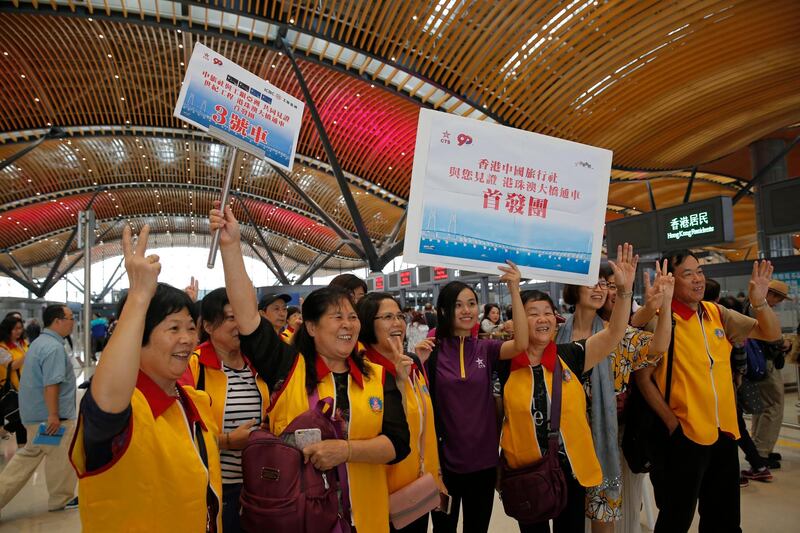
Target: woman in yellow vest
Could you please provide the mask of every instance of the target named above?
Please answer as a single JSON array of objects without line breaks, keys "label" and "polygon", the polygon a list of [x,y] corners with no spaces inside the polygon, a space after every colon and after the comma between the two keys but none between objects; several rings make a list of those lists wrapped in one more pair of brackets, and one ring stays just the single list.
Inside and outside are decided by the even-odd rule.
[{"label": "woman in yellow vest", "polygon": [[104,351],[88,389],[81,403],[78,427],[73,438],[70,456],[79,478],[79,496],[82,527],[85,533],[113,531],[160,533],[221,532],[221,473],[216,438],[218,432],[207,394],[177,383],[186,370],[190,356],[197,342],[195,305],[183,291],[157,281],[161,266],[157,255],[145,255],[150,226],[144,225],[135,248],[132,244],[130,227],[126,225],[123,234],[123,250],[130,289],[120,304],[119,322]]},{"label": "woman in yellow vest", "polygon": [[402,404],[402,398],[392,375],[384,372],[383,367],[367,361],[355,349],[361,325],[354,310],[351,293],[339,287],[318,289],[307,296],[302,306],[303,324],[296,334],[292,345],[285,344],[267,321],[259,316],[254,288],[244,267],[238,223],[226,205],[224,220],[219,209],[210,212],[210,231],[220,230],[220,250],[223,262],[227,291],[239,328],[242,352],[250,359],[273,393],[269,414],[269,425],[273,433],[280,434],[294,418],[308,410],[317,398],[332,398],[344,431],[345,439],[331,439],[306,446],[304,453],[311,464],[322,471],[345,463],[349,501],[342,501],[350,510],[349,521],[359,533],[387,533],[389,529],[388,491],[385,465],[402,461],[409,454],[409,432]]},{"label": "woman in yellow vest", "polygon": [[[607,327],[584,340],[555,345],[556,323],[555,307],[549,295],[539,291],[524,291],[521,296],[528,322],[529,342],[527,350],[512,359],[510,372],[503,389],[504,417],[500,444],[502,453],[510,468],[517,469],[539,461],[547,446],[552,378],[558,356],[563,368],[560,433],[561,466],[564,470],[568,488],[566,507],[554,521],[554,532],[584,532],[585,488],[600,484],[603,476],[594,448],[591,432],[586,414],[586,399],[581,381],[584,374],[606,358],[623,337],[630,313],[633,280],[637,259],[633,255],[632,247],[626,244],[618,253],[617,263],[610,262],[619,288],[618,298]],[[534,524],[518,524],[522,533],[550,531],[548,522]]]},{"label": "woman in yellow vest", "polygon": [[209,292],[201,302],[200,337],[201,343],[189,361],[189,371],[184,376],[195,389],[207,391],[211,399],[211,406],[216,425],[220,431],[218,439],[222,472],[223,502],[222,514],[223,528],[226,533],[240,532],[240,507],[239,499],[243,480],[241,460],[241,451],[246,444],[252,427],[261,423],[269,404],[269,393],[266,383],[258,376],[250,362],[241,354],[238,327],[224,287]]},{"label": "woman in yellow vest", "polygon": [[[381,365],[386,372],[396,377],[403,399],[403,403],[410,433],[410,453],[402,462],[386,467],[389,494],[410,484],[420,476],[422,468],[433,476],[439,486],[440,491],[445,491],[440,472],[433,408],[422,364],[416,356],[404,356],[402,348],[406,327],[405,316],[396,300],[389,293],[369,293],[358,302],[357,309],[361,326],[360,339],[366,348],[365,356],[372,362]],[[399,531],[424,533],[428,531],[428,513]]]},{"label": "woman in yellow vest", "polygon": [[[24,338],[24,322],[16,315],[9,315],[0,322],[0,384],[4,383],[6,379],[11,379],[11,385],[15,390],[19,390],[19,383],[28,346]],[[27,442],[27,433],[23,424],[19,423],[13,426],[9,425],[8,430],[14,432],[18,447],[24,446]],[[0,429],[4,420],[0,419]],[[9,376],[9,362],[11,371]]]},{"label": "woman in yellow vest", "polygon": [[290,344],[294,335],[302,324],[302,313],[300,308],[295,306],[289,306],[287,309],[287,313],[286,326],[281,333],[282,340],[288,344]]}]

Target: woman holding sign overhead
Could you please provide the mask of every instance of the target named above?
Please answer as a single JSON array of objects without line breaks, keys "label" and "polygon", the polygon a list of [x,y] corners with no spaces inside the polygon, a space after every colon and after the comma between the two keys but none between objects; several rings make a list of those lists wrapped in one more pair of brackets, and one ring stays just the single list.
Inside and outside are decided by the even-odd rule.
[{"label": "woman holding sign overhead", "polygon": [[[514,321],[514,341],[480,339],[472,336],[472,330],[477,325],[479,311],[477,295],[471,287],[459,281],[453,281],[443,287],[437,301],[437,322],[436,337],[423,340],[416,347],[417,355],[425,362],[433,403],[444,483],[453,500],[451,514],[433,513],[434,531],[455,532],[458,521],[459,507],[464,506],[464,532],[487,532],[493,506],[499,441],[497,418],[492,386],[492,374],[499,359],[510,359],[524,350],[528,343],[528,324],[525,320]],[[520,297],[520,271],[510,260],[507,265],[497,267],[503,272],[500,279],[508,285],[515,316],[523,316],[524,311]]]},{"label": "woman holding sign overhead", "polygon": [[130,288],[120,304],[119,321],[98,365],[88,390],[81,403],[79,420],[70,455],[78,475],[81,520],[84,532],[118,530],[174,533],[179,531],[218,532],[222,529],[220,507],[221,483],[220,463],[216,440],[217,430],[208,394],[176,383],[186,369],[197,339],[195,306],[183,291],[157,281],[161,266],[157,255],[145,255],[150,227],[144,226],[134,247],[130,228],[126,224],[123,234],[123,252]]},{"label": "woman holding sign overhead", "polygon": [[[241,249],[239,226],[228,205],[224,214],[218,208],[210,211],[210,230],[220,230],[220,249],[223,262],[227,292],[239,329],[242,353],[249,359],[273,392],[273,399],[268,416],[271,432],[279,436],[289,424],[316,404],[316,400],[330,398],[334,403],[335,422],[341,423],[344,438],[328,439],[306,445],[303,449],[306,460],[322,471],[336,468],[341,474],[340,480],[347,480],[347,490],[340,493],[340,516],[359,533],[389,533],[389,502],[385,464],[400,463],[409,453],[409,431],[402,405],[402,397],[394,378],[380,366],[367,360],[356,349],[361,324],[354,309],[352,293],[337,286],[315,290],[306,297],[302,305],[303,324],[295,334],[291,345],[286,344],[264,318],[258,314],[255,290],[245,269]],[[267,522],[263,529],[270,530]]]}]

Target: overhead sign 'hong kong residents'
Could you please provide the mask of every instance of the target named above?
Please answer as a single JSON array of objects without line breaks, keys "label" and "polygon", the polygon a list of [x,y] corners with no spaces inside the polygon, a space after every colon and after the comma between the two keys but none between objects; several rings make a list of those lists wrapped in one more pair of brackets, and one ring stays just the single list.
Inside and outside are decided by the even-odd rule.
[{"label": "overhead sign 'hong kong residents'", "polygon": [[495,274],[497,264],[511,258],[526,277],[580,284],[596,283],[600,258],[612,156],[612,151],[444,113],[423,109],[420,113],[411,185],[404,253],[404,261],[485,272]]},{"label": "overhead sign 'hong kong residents'", "polygon": [[269,161],[290,172],[294,160],[304,106],[301,101],[234,63],[206,46],[197,43],[194,48],[174,112],[174,116],[188,122],[227,144]]}]

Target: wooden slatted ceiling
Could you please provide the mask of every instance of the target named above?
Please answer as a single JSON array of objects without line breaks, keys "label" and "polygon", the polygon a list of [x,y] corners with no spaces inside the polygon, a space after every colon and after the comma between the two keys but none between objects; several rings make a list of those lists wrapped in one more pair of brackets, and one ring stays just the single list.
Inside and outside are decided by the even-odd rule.
[{"label": "wooden slatted ceiling", "polygon": [[799,44],[795,29],[800,26],[800,3],[784,0],[719,0],[662,2],[657,0],[573,1],[464,2],[412,0],[379,10],[371,2],[253,1],[242,6],[243,11],[342,42],[376,56],[390,65],[414,72],[480,105],[484,103],[513,127],[559,136],[613,149],[617,165],[642,168],[681,168],[713,160],[800,119],[797,87],[800,83]]},{"label": "wooden slatted ceiling", "polygon": [[[61,126],[115,124],[179,128],[186,126],[171,115],[193,44],[197,40],[302,100],[302,94],[287,59],[275,51],[218,38],[202,37],[167,29],[104,21],[41,16],[0,14],[0,27],[10,29],[0,33],[0,49],[10,52],[8,56],[0,56],[0,96],[0,130],[11,131],[39,128],[48,123]],[[407,196],[416,130],[418,107],[408,101],[349,76],[300,59],[300,64],[340,162],[345,170],[365,178],[398,195]],[[298,152],[319,159],[326,159],[322,145],[307,113],[298,144]]]},{"label": "wooden slatted ceiling", "polygon": [[[147,214],[160,214],[168,224],[170,215],[189,215],[183,208],[191,202],[200,214],[190,218],[199,222],[211,208],[212,203],[219,196],[210,192],[163,188],[150,191],[139,189],[127,189],[105,192],[98,195],[92,206],[98,219],[122,218]],[[56,230],[75,226],[78,212],[88,205],[91,194],[83,193],[58,200],[21,207],[4,213],[1,220],[4,230],[0,236],[0,248],[9,248]],[[293,212],[246,198],[244,201],[257,224],[276,234],[283,234],[297,241],[306,243],[317,252],[334,250],[340,240],[332,230]],[[237,202],[233,203],[234,215],[244,220],[245,216]],[[347,258],[352,251],[343,248],[341,254]],[[177,209],[171,210],[172,205],[177,205]]]},{"label": "wooden slatted ceiling", "polygon": [[[31,200],[60,190],[138,182],[150,190],[162,183],[220,187],[231,150],[217,143],[165,138],[105,137],[46,141],[33,153],[2,173],[10,187],[0,191],[0,214],[3,206],[26,198]],[[237,161],[239,168],[234,178],[234,189],[307,213],[311,210],[285,183],[274,171],[260,160],[241,154]],[[341,193],[333,177],[311,167],[296,165],[292,178],[315,199],[336,220],[347,229],[354,230],[351,218],[340,202]],[[351,191],[364,218],[370,222],[370,230],[376,238],[388,233],[403,211],[372,194],[351,186]],[[13,145],[0,146],[0,158],[12,154],[20,147]],[[180,210],[199,212],[188,203]],[[156,211],[154,200],[150,207]]]}]

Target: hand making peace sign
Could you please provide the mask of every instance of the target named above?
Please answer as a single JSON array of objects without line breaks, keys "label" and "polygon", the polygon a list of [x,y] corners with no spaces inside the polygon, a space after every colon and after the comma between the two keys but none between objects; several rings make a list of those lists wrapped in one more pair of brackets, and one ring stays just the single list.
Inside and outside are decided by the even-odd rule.
[{"label": "hand making peace sign", "polygon": [[137,242],[133,245],[132,232],[127,224],[123,230],[122,243],[125,267],[129,281],[128,297],[138,296],[150,299],[155,293],[161,268],[159,261],[159,256],[154,254],[145,257],[150,229],[149,225],[145,225],[140,232]]}]

